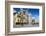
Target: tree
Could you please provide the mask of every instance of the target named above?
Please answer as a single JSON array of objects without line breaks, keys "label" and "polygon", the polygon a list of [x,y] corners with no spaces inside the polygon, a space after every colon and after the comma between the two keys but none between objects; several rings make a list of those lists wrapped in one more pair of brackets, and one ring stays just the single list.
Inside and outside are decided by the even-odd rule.
[{"label": "tree", "polygon": [[35,23],[35,19],[33,19],[32,22],[33,26]]}]

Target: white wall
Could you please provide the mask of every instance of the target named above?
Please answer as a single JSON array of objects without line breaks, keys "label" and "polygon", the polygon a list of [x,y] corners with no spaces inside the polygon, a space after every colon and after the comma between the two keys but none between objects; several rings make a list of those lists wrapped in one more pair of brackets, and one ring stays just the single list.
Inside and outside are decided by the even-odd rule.
[{"label": "white wall", "polygon": [[[5,0],[0,0],[0,36],[5,36]],[[16,35],[16,36],[46,36],[46,33],[43,33],[43,34],[28,34],[28,35]],[[42,3],[45,2],[46,0],[20,0],[20,1],[26,1],[26,2],[39,2]],[[46,27],[46,24],[45,27]],[[46,5],[45,5],[46,6]],[[45,17],[46,18],[46,17]],[[45,19],[46,20],[46,19]],[[46,29],[45,30],[46,30]]]}]

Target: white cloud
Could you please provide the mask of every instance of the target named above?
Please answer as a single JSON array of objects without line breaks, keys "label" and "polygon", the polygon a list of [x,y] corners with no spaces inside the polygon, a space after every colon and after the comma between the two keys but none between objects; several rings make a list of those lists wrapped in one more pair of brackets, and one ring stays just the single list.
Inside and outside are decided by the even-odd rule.
[{"label": "white cloud", "polygon": [[34,20],[39,21],[39,16],[35,15],[37,16],[33,16],[32,19],[36,19]]},{"label": "white cloud", "polygon": [[32,19],[35,19],[35,17],[32,17]]}]

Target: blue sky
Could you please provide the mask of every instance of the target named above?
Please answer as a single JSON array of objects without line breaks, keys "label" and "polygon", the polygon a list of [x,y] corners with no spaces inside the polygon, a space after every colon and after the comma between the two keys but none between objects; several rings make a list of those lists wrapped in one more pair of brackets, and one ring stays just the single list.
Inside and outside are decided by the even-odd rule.
[{"label": "blue sky", "polygon": [[32,14],[33,17],[38,16],[39,16],[39,9],[33,8],[13,8],[13,10],[18,12],[18,11],[22,10],[21,9],[29,11],[28,12],[28,14]]}]

